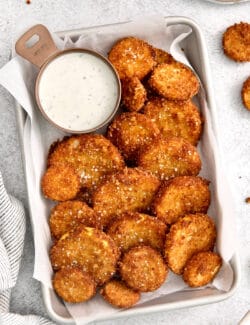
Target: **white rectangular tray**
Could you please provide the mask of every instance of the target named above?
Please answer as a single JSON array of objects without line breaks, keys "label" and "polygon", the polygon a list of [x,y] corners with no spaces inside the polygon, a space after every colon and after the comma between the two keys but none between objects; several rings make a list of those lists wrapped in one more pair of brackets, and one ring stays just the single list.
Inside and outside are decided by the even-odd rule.
[{"label": "white rectangular tray", "polygon": [[[240,271],[238,255],[236,253],[231,260],[231,264],[234,274],[234,279],[231,289],[227,292],[220,291],[212,288],[207,288],[200,290],[184,291],[166,295],[132,308],[118,312],[107,318],[100,319],[103,320],[108,320],[131,316],[142,315],[149,313],[158,312],[181,308],[213,303],[226,299],[233,295],[239,282]],[[188,18],[184,17],[165,17],[166,25],[184,24],[192,28],[192,32],[183,43],[182,47],[191,64],[199,76],[204,86],[208,104],[212,116],[213,130],[217,137],[216,124],[216,112],[207,52],[204,37],[200,28],[195,22]],[[42,289],[45,306],[50,317],[59,324],[74,324],[74,321],[67,311],[62,302],[58,299],[53,290],[47,288],[42,285]],[[17,123],[19,131],[19,135],[22,151],[22,158],[25,163],[25,157],[23,147],[23,128],[27,115],[17,102],[17,107],[16,111]],[[56,33],[61,37],[69,36],[74,40],[78,38],[83,32],[90,31],[98,31],[104,29],[108,25],[62,32]],[[29,197],[29,205],[31,201]],[[26,169],[24,174],[27,174]]]}]

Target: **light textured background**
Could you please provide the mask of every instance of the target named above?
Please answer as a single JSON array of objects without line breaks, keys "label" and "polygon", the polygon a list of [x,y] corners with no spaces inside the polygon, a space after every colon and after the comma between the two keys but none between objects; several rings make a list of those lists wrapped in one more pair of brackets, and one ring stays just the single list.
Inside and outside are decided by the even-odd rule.
[{"label": "light textured background", "polygon": [[[250,113],[241,105],[240,92],[242,83],[250,74],[250,63],[235,63],[224,56],[221,49],[221,36],[226,27],[236,22],[243,21],[250,21],[250,3],[225,6],[217,5],[200,0],[181,0],[177,1],[149,0],[126,1],[122,0],[31,0],[31,5],[27,5],[24,0],[0,0],[0,67],[8,61],[10,53],[13,31],[20,18],[31,16],[43,23],[48,24],[54,31],[70,29],[124,21],[140,15],[159,13],[165,15],[182,15],[195,19],[202,28],[207,42],[215,92],[219,125],[219,134],[222,154],[235,200],[235,217],[237,222],[238,238],[232,238],[236,245],[238,239],[241,262],[242,280],[236,293],[232,298],[216,304],[149,315],[115,321],[113,323],[120,325],[125,324],[202,324],[221,325],[237,324],[250,307],[250,205],[244,202],[245,198],[250,195]],[[8,190],[23,202],[27,208],[27,198],[16,127],[13,98],[0,86],[0,167]],[[46,315],[42,300],[39,283],[32,279],[34,253],[32,235],[27,212],[27,220],[28,226],[23,257],[18,282],[13,291],[11,305],[11,311],[24,314],[29,313]],[[97,324],[108,325],[112,322],[102,322]]]}]

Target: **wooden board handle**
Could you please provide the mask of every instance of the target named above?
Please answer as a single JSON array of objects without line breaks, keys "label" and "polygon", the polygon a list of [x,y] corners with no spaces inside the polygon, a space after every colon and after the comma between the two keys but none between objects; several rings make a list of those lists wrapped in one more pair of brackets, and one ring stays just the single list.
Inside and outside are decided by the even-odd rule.
[{"label": "wooden board handle", "polygon": [[17,55],[18,54],[40,68],[47,60],[51,55],[59,51],[54,42],[48,30],[44,25],[38,24],[31,28],[20,37],[17,41],[15,47]]}]

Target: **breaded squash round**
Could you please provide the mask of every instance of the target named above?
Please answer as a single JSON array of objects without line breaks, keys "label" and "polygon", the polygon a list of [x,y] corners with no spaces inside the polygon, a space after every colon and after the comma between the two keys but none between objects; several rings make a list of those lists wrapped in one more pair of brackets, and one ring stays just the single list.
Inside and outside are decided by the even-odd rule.
[{"label": "breaded squash round", "polygon": [[125,168],[124,170],[115,174],[109,176],[97,189],[93,194],[93,208],[100,219],[101,224],[105,227],[110,223],[113,218],[118,216],[125,212],[130,211],[132,212],[137,211],[147,211],[160,184],[160,181],[155,176],[151,175],[144,171],[137,168]]},{"label": "breaded squash round", "polygon": [[124,252],[135,246],[142,245],[147,245],[159,250],[162,251],[164,247],[167,228],[165,224],[157,218],[149,216],[150,215],[134,212],[130,212],[122,215],[113,221],[107,231],[107,234],[111,237],[122,252]]},{"label": "breaded squash round", "polygon": [[[165,51],[161,49],[153,47],[154,57],[156,64],[169,63],[174,62],[175,60],[172,56],[172,55]],[[149,82],[149,77],[151,76],[147,76],[143,81],[144,88],[146,89],[147,96],[147,100],[148,99],[154,98],[159,95],[150,87]]]},{"label": "breaded squash round", "polygon": [[183,280],[191,287],[198,287],[206,285],[213,280],[216,275],[219,271],[221,267],[222,263],[222,259],[218,254],[208,251],[206,252],[201,252],[194,255],[189,259],[185,266],[183,274]]},{"label": "breaded squash round", "polygon": [[172,55],[164,50],[157,48],[153,48],[154,54],[154,58],[157,64],[168,63],[174,62],[175,60]]},{"label": "breaded squash round", "polygon": [[216,230],[215,225],[213,221],[208,215],[204,214],[189,214],[184,217],[179,219],[176,223],[172,225],[169,232],[166,237],[165,251],[165,255],[167,263],[169,267],[174,273],[178,274],[182,274],[185,266],[188,260],[195,254],[202,251],[208,251],[213,249],[215,243],[216,237]]},{"label": "breaded squash round", "polygon": [[52,236],[56,239],[60,239],[61,236],[66,233],[73,229],[82,224],[86,226],[97,228],[99,227],[97,216],[93,210],[85,202],[74,200],[76,201],[68,201],[62,202],[58,204],[51,210],[49,222],[51,232]]},{"label": "breaded squash round", "polygon": [[124,282],[116,280],[113,280],[109,281],[101,288],[100,293],[107,302],[116,307],[121,308],[127,308],[131,307],[137,303],[139,301],[140,297],[140,293],[128,287]]},{"label": "breaded squash round", "polygon": [[57,201],[63,201],[70,200],[75,198],[80,189],[80,179],[74,169],[70,165],[61,163],[54,166],[50,166],[45,172],[43,176],[41,181],[41,185],[42,191],[45,197]]},{"label": "breaded squash round", "polygon": [[242,89],[241,96],[242,94],[242,99],[243,103],[248,110],[250,110],[250,76],[244,83]]},{"label": "breaded squash round", "polygon": [[126,253],[124,255],[120,263],[119,269],[122,278],[128,286],[135,290],[142,292],[146,292],[153,291],[157,289],[165,282],[168,272],[167,267],[160,253],[149,246],[138,246],[131,249]]},{"label": "breaded squash round", "polygon": [[137,162],[139,167],[151,173],[156,176],[162,180],[166,180],[173,177],[180,176],[185,176],[187,175],[196,176],[199,172],[201,168],[201,161],[200,157],[196,148],[187,141],[182,138],[174,137],[170,137],[168,138],[157,138],[153,140],[139,152]]},{"label": "breaded squash round", "polygon": [[163,183],[158,191],[152,204],[152,211],[159,219],[168,224],[171,224],[175,222],[181,217],[189,213],[206,213],[210,204],[210,200],[209,181],[200,177],[190,176],[180,176],[171,179]]},{"label": "breaded squash round", "polygon": [[131,161],[135,161],[139,149],[143,147],[144,145],[149,143],[152,139],[156,138],[160,133],[158,127],[149,118],[142,114],[134,112],[127,112],[123,113],[114,119],[108,130],[107,137],[120,151],[123,155],[125,159]]},{"label": "breaded squash round", "polygon": [[123,79],[121,83],[122,87],[122,102],[127,109],[127,110],[132,111],[139,111],[143,106],[147,98],[147,94],[146,90],[143,85],[137,77],[133,77],[131,78],[127,78]]},{"label": "breaded squash round", "polygon": [[189,99],[198,93],[199,87],[199,82],[196,76],[191,69],[186,66],[180,62],[174,61],[170,63],[163,63],[156,66],[153,71],[149,79],[149,85],[160,95],[170,100],[180,100],[184,101]]},{"label": "breaded squash round", "polygon": [[223,40],[222,40],[224,52],[228,57],[236,61],[240,61],[242,62],[246,61],[250,61],[250,24],[248,23],[240,22],[242,23],[234,24],[234,25],[227,28],[223,35]]},{"label": "breaded squash round", "polygon": [[72,232],[63,235],[60,240],[53,245],[50,251],[50,257],[52,266],[54,270],[58,270],[67,266],[78,266],[84,271],[89,273],[94,279],[97,285],[101,285],[108,281],[115,272],[116,270],[116,264],[119,257],[119,250],[112,239],[99,229],[84,226],[80,226]]},{"label": "breaded squash round", "polygon": [[143,113],[153,121],[157,126],[164,137],[169,137],[174,136],[183,138],[190,142],[191,144],[196,145],[201,135],[202,129],[202,125],[201,116],[197,107],[193,104],[191,100],[183,102],[170,101],[164,98],[160,97],[154,97],[147,102],[143,109]]},{"label": "breaded squash round", "polygon": [[120,79],[135,77],[138,77],[140,80],[146,76],[153,68],[155,64],[152,47],[146,42],[140,39],[133,37],[127,37],[120,40],[113,46],[108,55],[108,58],[116,69],[119,75]]},{"label": "breaded squash round", "polygon": [[92,277],[87,273],[77,267],[67,267],[61,269],[55,273],[52,282],[54,288],[57,294],[65,301],[71,303],[77,303],[84,302],[90,299],[95,294],[96,290],[96,286],[94,281]]},{"label": "breaded squash round", "polygon": [[72,167],[80,178],[81,182],[81,188],[90,189],[97,186],[101,181],[105,175],[121,170],[124,166],[124,161],[117,148],[107,139],[103,135],[95,134],[82,134],[80,135],[76,135],[65,138],[53,145],[48,158],[48,166],[54,166],[60,163],[67,163]]}]

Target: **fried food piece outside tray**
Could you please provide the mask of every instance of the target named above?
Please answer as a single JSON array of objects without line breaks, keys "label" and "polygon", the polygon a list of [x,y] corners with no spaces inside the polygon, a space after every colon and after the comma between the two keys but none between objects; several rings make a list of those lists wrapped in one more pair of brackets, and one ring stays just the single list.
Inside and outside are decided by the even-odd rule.
[{"label": "fried food piece outside tray", "polygon": [[168,224],[172,224],[182,217],[186,214],[191,213],[206,213],[210,204],[210,200],[209,181],[200,177],[190,176],[179,176],[162,183],[152,203],[152,210],[154,215],[156,215],[159,219]]},{"label": "fried food piece outside tray", "polygon": [[156,63],[154,59],[154,53],[151,46],[146,42],[140,39],[133,37],[127,37],[118,41],[111,49],[108,55],[108,59],[109,59],[116,69],[119,75],[120,79],[135,77],[142,79],[151,71]]},{"label": "fried food piece outside tray", "polygon": [[165,255],[167,264],[172,271],[177,274],[182,274],[185,266],[188,260],[195,254],[202,251],[206,251],[213,250],[216,238],[216,230],[215,225],[212,219],[208,215],[204,214],[189,214],[184,217],[179,219],[176,223],[172,225],[169,232],[166,237],[165,251]]},{"label": "fried food piece outside tray", "polygon": [[191,287],[198,287],[206,285],[213,280],[216,275],[219,271],[221,267],[222,263],[222,258],[217,254],[209,251],[207,252],[201,252],[194,255],[189,259],[185,266],[183,274],[183,280]]},{"label": "fried food piece outside tray", "polygon": [[126,78],[122,80],[121,79],[122,91],[122,102],[129,112],[130,111],[139,111],[143,106],[147,98],[147,92],[144,86],[141,82],[137,77],[132,77],[130,78]]},{"label": "fried food piece outside tray", "polygon": [[101,181],[105,175],[115,172],[124,168],[124,160],[116,147],[107,139],[103,135],[95,134],[83,134],[67,137],[52,145],[48,158],[48,166],[55,166],[61,163],[67,164],[74,169],[80,179],[82,189],[93,190]]},{"label": "fried food piece outside tray", "polygon": [[160,251],[162,251],[164,247],[167,227],[163,222],[156,218],[148,215],[136,212],[127,212],[115,219],[111,224],[107,230],[107,234],[111,237],[123,253],[133,247],[140,245],[147,245],[152,247]]},{"label": "fried food piece outside tray", "polygon": [[62,202],[58,204],[51,210],[49,222],[50,228],[51,233],[54,238],[58,240],[64,234],[82,224],[89,227],[100,228],[100,227],[96,213],[85,203],[81,201],[76,200],[72,201],[68,201]]},{"label": "fried food piece outside tray", "polygon": [[108,128],[107,137],[120,151],[126,160],[131,161],[135,161],[137,157],[137,154],[140,148],[147,144],[153,139],[159,136],[160,132],[156,124],[152,121],[146,116],[142,114],[134,112],[127,112],[123,113],[116,118],[114,120]]},{"label": "fried food piece outside tray", "polygon": [[57,201],[64,201],[73,199],[77,194],[80,190],[81,185],[80,180],[74,169],[70,165],[63,163],[59,163],[56,165],[50,166],[46,171],[42,178],[41,183],[42,192],[46,198]]},{"label": "fried food piece outside tray", "polygon": [[197,107],[193,104],[191,100],[183,102],[177,101],[170,101],[164,98],[160,97],[155,97],[150,99],[143,108],[142,112],[155,123],[164,137],[169,137],[174,136],[183,138],[190,142],[191,144],[196,145],[201,136],[202,128],[202,123],[201,116]]},{"label": "fried food piece outside tray", "polygon": [[125,168],[124,170],[109,176],[107,178],[96,190],[93,194],[93,208],[100,219],[101,223],[105,228],[112,220],[112,219],[125,212],[130,211],[146,211],[149,207],[156,192],[161,182],[155,176],[151,175],[144,171],[137,168]]},{"label": "fried food piece outside tray", "polygon": [[242,99],[243,103],[248,110],[250,110],[250,76],[244,83],[242,89],[241,96],[242,94]]},{"label": "fried food piece outside tray", "polygon": [[55,273],[52,281],[54,289],[58,295],[65,301],[71,303],[77,303],[86,301],[93,297],[96,291],[96,285],[93,278],[87,273],[77,267],[66,267],[61,269]]},{"label": "fried food piece outside tray", "polygon": [[164,138],[162,137],[158,137],[150,142],[149,144],[143,147],[138,156],[137,163],[139,167],[149,172],[158,177],[162,180],[166,180],[173,177],[180,176],[197,176],[201,168],[201,161],[200,157],[196,148],[187,141],[181,138],[175,137]]},{"label": "fried food piece outside tray", "polygon": [[140,294],[139,292],[128,287],[124,282],[117,280],[110,280],[101,288],[100,293],[102,295],[105,300],[114,306],[120,308],[128,308],[132,306],[138,302],[140,298]]},{"label": "fried food piece outside tray", "polygon": [[241,22],[242,23],[234,24],[234,25],[227,28],[223,35],[223,40],[222,40],[224,52],[228,57],[236,61],[250,61],[250,24]]},{"label": "fried food piece outside tray", "polygon": [[149,246],[139,246],[132,248],[127,252],[126,252],[120,262],[119,270],[122,278],[129,287],[135,290],[142,292],[146,292],[153,291],[157,289],[163,284],[166,279],[168,272],[167,267],[160,253],[156,250]]},{"label": "fried food piece outside tray", "polygon": [[196,76],[191,69],[186,66],[180,62],[175,61],[170,63],[163,63],[156,66],[153,71],[150,77],[148,82],[151,88],[157,92],[160,95],[170,100],[180,100],[184,101],[189,99],[198,93],[199,87],[199,82]]},{"label": "fried food piece outside tray", "polygon": [[71,266],[78,266],[84,271],[90,274],[98,285],[102,285],[112,277],[116,271],[116,264],[120,254],[119,250],[112,239],[106,234],[100,230],[91,227],[79,226],[75,231],[63,235],[60,240],[53,245],[50,251],[50,257],[53,269],[58,270],[64,267]]}]

